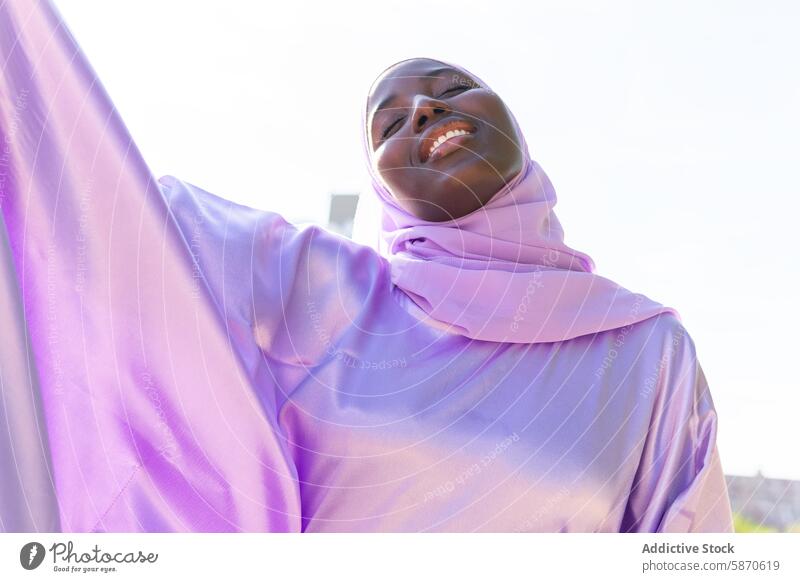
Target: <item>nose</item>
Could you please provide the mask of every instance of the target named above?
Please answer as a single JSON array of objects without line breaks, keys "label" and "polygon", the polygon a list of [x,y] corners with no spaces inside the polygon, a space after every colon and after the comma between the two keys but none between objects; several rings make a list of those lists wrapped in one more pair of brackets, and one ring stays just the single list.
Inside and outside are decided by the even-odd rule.
[{"label": "nose", "polygon": [[426,95],[418,95],[413,99],[411,123],[412,121],[412,128],[415,133],[419,133],[423,131],[425,127],[447,111],[447,106],[443,102]]}]

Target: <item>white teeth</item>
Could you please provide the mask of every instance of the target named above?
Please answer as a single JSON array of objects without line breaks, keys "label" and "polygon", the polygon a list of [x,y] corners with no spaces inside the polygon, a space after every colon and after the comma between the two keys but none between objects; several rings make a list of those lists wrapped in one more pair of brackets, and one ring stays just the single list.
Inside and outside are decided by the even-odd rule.
[{"label": "white teeth", "polygon": [[443,143],[451,138],[459,136],[468,134],[468,132],[464,130],[457,129],[455,130],[451,130],[440,136],[433,144],[429,151],[429,156]]}]

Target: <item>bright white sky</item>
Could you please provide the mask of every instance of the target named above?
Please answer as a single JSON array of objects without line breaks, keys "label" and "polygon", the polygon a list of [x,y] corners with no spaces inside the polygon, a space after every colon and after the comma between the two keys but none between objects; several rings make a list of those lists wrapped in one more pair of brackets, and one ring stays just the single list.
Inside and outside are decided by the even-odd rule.
[{"label": "bright white sky", "polygon": [[237,202],[282,213],[289,219],[325,222],[329,192],[358,192],[365,175],[358,123],[369,82],[386,66],[405,57],[428,56],[461,64],[485,80],[505,100],[520,121],[533,154],[550,176],[560,197],[557,211],[569,245],[592,255],[602,275],[678,309],[695,343],[720,416],[719,445],[725,472],[800,479],[800,382],[798,376],[800,205],[800,34],[800,4],[789,2],[670,2],[657,6],[636,2],[457,2],[305,2],[56,0],[61,12],[98,73],[156,176],[170,173]]}]

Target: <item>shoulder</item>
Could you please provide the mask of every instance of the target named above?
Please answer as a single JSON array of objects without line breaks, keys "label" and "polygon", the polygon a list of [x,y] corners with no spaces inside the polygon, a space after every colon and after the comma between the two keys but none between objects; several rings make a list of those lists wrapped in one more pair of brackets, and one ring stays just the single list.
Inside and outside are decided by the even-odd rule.
[{"label": "shoulder", "polygon": [[630,326],[630,337],[636,338],[636,344],[645,344],[664,357],[672,359],[677,357],[684,358],[696,358],[696,346],[692,337],[679,316],[672,312],[663,312],[638,322]]},{"label": "shoulder", "polygon": [[[641,372],[642,368],[651,368],[654,362],[663,362],[680,352],[682,356],[695,354],[694,342],[678,316],[671,312],[663,312],[624,326],[604,331],[585,338],[577,338],[581,343],[583,349],[591,349],[597,359],[602,356],[602,365],[597,369],[596,377],[606,376],[613,369],[617,371],[622,367],[629,376],[634,367]],[[584,341],[590,344],[583,347]]]},{"label": "shoulder", "polygon": [[626,326],[606,331],[597,335],[592,342],[591,358],[595,381],[606,390],[614,390],[623,385],[631,397],[642,403],[647,402],[651,405],[671,401],[677,391],[684,391],[683,397],[689,397],[690,385],[703,376],[698,363],[695,343],[679,316],[671,312],[663,312]]},{"label": "shoulder", "polygon": [[670,313],[658,315],[641,323],[639,332],[652,350],[653,357],[648,363],[639,394],[651,403],[653,415],[667,415],[685,421],[694,415],[703,414],[714,411],[714,404],[704,371],[701,367],[695,342],[689,331],[678,316]]}]

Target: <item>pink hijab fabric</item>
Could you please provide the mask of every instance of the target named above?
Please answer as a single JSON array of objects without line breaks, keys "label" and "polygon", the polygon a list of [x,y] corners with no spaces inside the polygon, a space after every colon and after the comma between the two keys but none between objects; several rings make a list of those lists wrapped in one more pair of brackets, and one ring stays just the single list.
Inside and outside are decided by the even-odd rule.
[{"label": "pink hijab fabric", "polygon": [[[556,191],[542,168],[531,157],[522,131],[512,114],[515,129],[520,137],[524,164],[522,170],[483,207],[463,217],[445,222],[433,222],[419,219],[400,206],[373,166],[368,136],[368,113],[364,109],[362,135],[373,189],[382,204],[380,252],[390,261],[392,280],[429,318],[460,334],[473,339],[526,344],[561,341],[592,333],[619,328],[667,312],[680,316],[676,310],[632,292],[610,280],[594,273],[595,265],[591,257],[564,244],[564,231],[553,209],[557,202]],[[470,76],[484,87],[489,86],[464,68],[444,63]]]}]

